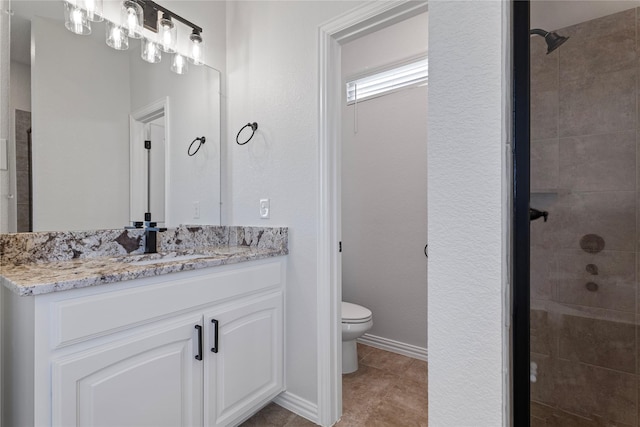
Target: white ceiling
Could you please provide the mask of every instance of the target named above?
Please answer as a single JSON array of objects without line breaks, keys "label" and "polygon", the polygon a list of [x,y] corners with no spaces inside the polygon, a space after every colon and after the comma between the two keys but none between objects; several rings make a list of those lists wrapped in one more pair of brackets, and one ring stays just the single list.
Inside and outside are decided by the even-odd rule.
[{"label": "white ceiling", "polygon": [[551,31],[586,21],[615,13],[635,7],[640,7],[640,0],[602,0],[596,1],[574,0],[532,0],[530,9],[531,13],[530,18],[530,22],[531,28],[541,28],[548,31]]}]

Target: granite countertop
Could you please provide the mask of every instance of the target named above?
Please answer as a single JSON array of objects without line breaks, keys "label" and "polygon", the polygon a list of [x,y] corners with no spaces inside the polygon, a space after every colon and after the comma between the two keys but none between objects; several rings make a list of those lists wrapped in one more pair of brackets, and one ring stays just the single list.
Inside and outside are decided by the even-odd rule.
[{"label": "granite countertop", "polygon": [[[177,228],[165,242],[161,242],[158,253],[148,254],[140,253],[139,245],[122,251],[122,245],[117,245],[117,250],[113,249],[115,239],[105,239],[106,235],[113,234],[122,242],[122,232],[114,233],[103,231],[92,233],[67,233],[54,236],[34,233],[22,235],[4,235],[4,258],[0,268],[0,284],[21,296],[30,296],[81,288],[204,268],[288,255],[287,228],[229,227]],[[47,246],[37,242],[46,242],[56,241],[56,248],[47,250],[45,255],[38,248]],[[101,241],[98,248],[85,246],[87,241],[92,246],[96,240]],[[78,242],[85,244],[84,252],[78,251]],[[200,245],[184,245],[184,241],[196,242]],[[61,252],[58,247],[64,247],[65,251]],[[74,250],[65,250],[73,245]],[[187,246],[183,251],[179,246]],[[212,239],[213,234],[219,237]]]},{"label": "granite countertop", "polygon": [[[7,265],[0,267],[0,280],[2,284],[20,296],[29,296],[112,283],[141,278],[157,276],[175,272],[186,271],[267,258],[287,254],[277,249],[263,249],[247,247],[212,247],[198,250],[164,252],[155,254],[133,255],[114,257],[107,257],[15,265]],[[198,256],[195,260],[190,255]]]}]

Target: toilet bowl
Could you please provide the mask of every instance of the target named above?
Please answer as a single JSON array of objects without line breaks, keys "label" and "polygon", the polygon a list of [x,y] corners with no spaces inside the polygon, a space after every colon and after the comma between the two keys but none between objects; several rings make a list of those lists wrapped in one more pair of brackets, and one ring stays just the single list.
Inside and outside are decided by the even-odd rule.
[{"label": "toilet bowl", "polygon": [[368,331],[373,326],[372,316],[372,312],[368,309],[359,305],[346,302],[342,302],[342,373],[345,374],[355,372],[358,368],[358,361],[356,339]]}]

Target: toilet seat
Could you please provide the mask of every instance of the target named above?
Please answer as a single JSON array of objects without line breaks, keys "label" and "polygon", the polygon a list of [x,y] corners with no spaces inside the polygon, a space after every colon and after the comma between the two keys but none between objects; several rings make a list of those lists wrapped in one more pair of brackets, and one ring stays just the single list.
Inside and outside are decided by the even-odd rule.
[{"label": "toilet seat", "polygon": [[372,320],[372,312],[368,309],[359,305],[342,301],[342,323],[351,324],[355,324],[366,323]]}]

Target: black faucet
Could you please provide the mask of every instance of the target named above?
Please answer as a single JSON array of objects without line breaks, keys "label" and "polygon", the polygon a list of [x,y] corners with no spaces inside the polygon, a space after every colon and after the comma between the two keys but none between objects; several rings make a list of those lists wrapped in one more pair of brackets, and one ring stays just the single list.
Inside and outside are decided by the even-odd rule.
[{"label": "black faucet", "polygon": [[163,227],[157,227],[157,222],[145,221],[144,225],[145,233],[145,253],[157,253],[157,232],[167,231],[167,229]]},{"label": "black faucet", "polygon": [[134,221],[131,226],[125,226],[125,229],[140,229],[144,228],[145,232],[145,254],[153,253],[157,253],[157,232],[162,232],[167,230],[167,228],[161,227],[157,227],[157,222],[153,222],[148,220],[143,221]]},{"label": "black faucet", "polygon": [[547,222],[548,217],[549,213],[546,211],[541,211],[530,207],[529,211],[530,221],[532,221],[538,219],[542,216],[544,218],[544,222]]}]

